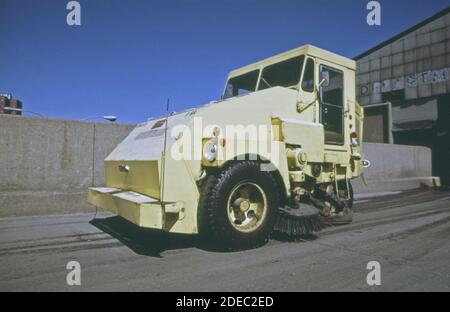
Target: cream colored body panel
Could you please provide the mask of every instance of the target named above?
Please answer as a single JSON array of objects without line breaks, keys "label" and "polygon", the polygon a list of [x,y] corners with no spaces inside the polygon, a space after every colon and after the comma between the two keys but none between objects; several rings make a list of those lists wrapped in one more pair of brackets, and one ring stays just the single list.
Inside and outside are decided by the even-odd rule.
[{"label": "cream colored body panel", "polygon": [[[319,123],[307,122],[295,119],[281,119],[281,123],[282,127],[281,130],[286,144],[297,145],[301,146],[305,153],[308,161],[313,162],[324,162],[324,134],[323,125]],[[315,140],[311,140],[311,138],[316,138]]]}]

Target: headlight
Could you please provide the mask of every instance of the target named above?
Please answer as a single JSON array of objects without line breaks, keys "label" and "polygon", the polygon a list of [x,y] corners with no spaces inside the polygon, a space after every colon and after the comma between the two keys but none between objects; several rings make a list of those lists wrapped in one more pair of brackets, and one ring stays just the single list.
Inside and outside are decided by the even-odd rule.
[{"label": "headlight", "polygon": [[217,139],[215,138],[216,139],[212,139],[205,144],[203,154],[204,158],[208,161],[212,162],[212,161],[216,160],[218,150]]}]

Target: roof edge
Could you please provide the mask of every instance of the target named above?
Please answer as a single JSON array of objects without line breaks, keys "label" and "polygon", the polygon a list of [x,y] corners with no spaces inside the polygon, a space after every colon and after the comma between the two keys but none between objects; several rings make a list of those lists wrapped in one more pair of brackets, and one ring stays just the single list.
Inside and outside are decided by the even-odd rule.
[{"label": "roof edge", "polygon": [[272,62],[298,54],[303,52],[312,56],[327,59],[334,63],[339,64],[352,70],[356,70],[356,62],[352,59],[321,48],[315,46],[310,44],[306,44],[296,48],[283,52],[259,61],[234,69],[229,72],[228,77],[236,76],[249,71],[258,69],[261,66],[266,66]]},{"label": "roof edge", "polygon": [[353,59],[357,61],[358,60],[370,54],[399,39],[429,23],[443,16],[448,13],[450,13],[450,6],[438,12],[432,16],[415,25],[388,39],[384,41],[372,48],[354,57]]}]

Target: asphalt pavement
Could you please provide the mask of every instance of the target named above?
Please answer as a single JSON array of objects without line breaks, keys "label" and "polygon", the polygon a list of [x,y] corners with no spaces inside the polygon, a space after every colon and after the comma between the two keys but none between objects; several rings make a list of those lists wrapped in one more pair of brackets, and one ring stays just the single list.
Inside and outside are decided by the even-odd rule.
[{"label": "asphalt pavement", "polygon": [[[306,237],[298,242],[272,240],[261,248],[237,252],[219,252],[216,247],[203,243],[194,236],[172,235],[140,229],[118,217],[105,214],[79,214],[8,218],[0,218],[0,291],[245,291],[450,291],[450,192],[422,189],[414,191],[373,198],[366,197],[355,203],[354,223],[348,225],[329,227],[318,235]],[[66,267],[67,262],[77,260],[81,267],[81,286],[68,286],[66,280],[69,271]],[[371,261],[377,261],[380,265],[381,285],[369,286],[366,280],[368,273],[367,264]]]}]

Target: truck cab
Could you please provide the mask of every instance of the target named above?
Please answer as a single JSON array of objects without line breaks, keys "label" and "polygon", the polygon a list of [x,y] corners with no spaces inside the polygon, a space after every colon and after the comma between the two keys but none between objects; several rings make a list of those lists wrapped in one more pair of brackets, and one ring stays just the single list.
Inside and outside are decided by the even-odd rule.
[{"label": "truck cab", "polygon": [[[362,157],[361,141],[356,147],[356,142],[352,138],[362,138],[362,109],[356,101],[355,86],[355,80],[356,62],[313,46],[307,45],[254,64],[233,71],[229,74],[224,93],[223,98],[226,99],[277,87],[287,88],[295,91],[297,96],[295,106],[295,110],[291,107],[285,109],[278,107],[273,109],[274,115],[284,120],[285,132],[289,132],[289,142],[302,146],[305,153],[311,154],[316,162],[326,164],[333,163],[342,166],[351,165],[352,161]],[[355,164],[354,169],[347,172],[347,176],[359,176],[362,167]],[[321,181],[329,180],[328,176],[323,176]],[[305,135],[311,132],[316,132],[313,136]],[[306,130],[308,128],[316,130]]]}]

